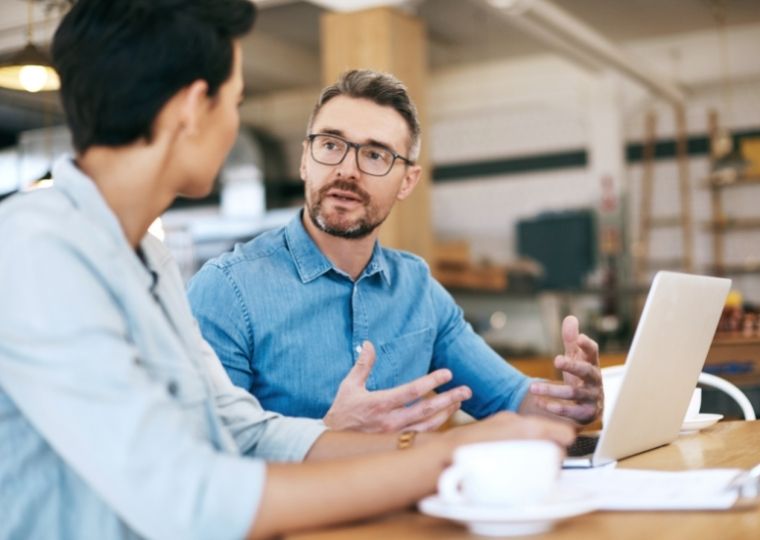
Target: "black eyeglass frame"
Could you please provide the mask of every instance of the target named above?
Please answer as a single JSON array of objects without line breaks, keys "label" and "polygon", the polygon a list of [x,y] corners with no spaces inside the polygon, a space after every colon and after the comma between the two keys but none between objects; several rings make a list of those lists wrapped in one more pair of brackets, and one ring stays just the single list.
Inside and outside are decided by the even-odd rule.
[{"label": "black eyeglass frame", "polygon": [[[311,157],[319,164],[331,166],[338,165],[344,161],[352,147],[355,151],[355,160],[357,168],[362,172],[371,176],[381,177],[386,176],[390,173],[394,166],[397,159],[401,160],[409,166],[415,165],[414,161],[402,155],[397,153],[390,148],[384,145],[375,143],[355,143],[348,140],[341,136],[330,133],[313,133],[307,135],[306,139],[309,141],[310,153]],[[377,147],[382,148],[390,153],[394,157],[386,173],[380,174],[371,173],[364,170],[359,163],[359,149],[364,147]],[[319,136],[331,137],[340,140],[346,144],[346,149],[341,159],[334,163],[326,163],[317,159],[314,155],[313,148],[313,140]]]}]

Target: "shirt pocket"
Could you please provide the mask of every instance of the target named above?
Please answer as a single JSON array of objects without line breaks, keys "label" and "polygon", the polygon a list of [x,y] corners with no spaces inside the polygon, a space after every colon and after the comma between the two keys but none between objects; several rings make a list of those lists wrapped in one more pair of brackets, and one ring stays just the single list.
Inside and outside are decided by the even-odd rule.
[{"label": "shirt pocket", "polygon": [[371,390],[385,389],[409,382],[428,373],[432,358],[433,346],[435,334],[432,326],[396,337],[389,341],[381,344],[377,347],[378,357],[368,380],[367,387]]}]

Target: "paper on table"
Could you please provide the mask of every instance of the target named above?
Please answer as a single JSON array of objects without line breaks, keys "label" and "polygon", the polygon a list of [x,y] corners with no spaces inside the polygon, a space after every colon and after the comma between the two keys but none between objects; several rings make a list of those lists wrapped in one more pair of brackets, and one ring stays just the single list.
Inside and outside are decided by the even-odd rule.
[{"label": "paper on table", "polygon": [[691,510],[724,509],[730,508],[736,501],[738,497],[736,490],[727,490],[728,485],[741,471],[737,469],[709,469],[673,472],[630,469],[604,469],[562,470],[560,481],[560,488],[589,494],[600,510]]}]

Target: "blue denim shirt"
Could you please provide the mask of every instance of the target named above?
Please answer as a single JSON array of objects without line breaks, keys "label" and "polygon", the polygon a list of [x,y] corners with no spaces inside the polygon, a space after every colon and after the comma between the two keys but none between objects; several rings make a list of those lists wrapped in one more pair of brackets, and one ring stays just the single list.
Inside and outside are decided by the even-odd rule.
[{"label": "blue denim shirt", "polygon": [[377,242],[371,259],[356,281],[336,267],[323,255],[304,228],[301,213],[284,228],[268,232],[205,264],[189,285],[190,303],[205,338],[212,345],[234,383],[254,394],[266,408],[286,414],[322,418],[331,405],[339,385],[356,360],[362,341],[371,340],[379,354],[366,386],[372,391],[402,384],[438,368],[450,368],[454,380],[445,387],[466,384],[473,390],[473,398],[464,403],[463,409],[479,418],[501,410],[517,410],[531,381],[504,361],[474,332],[447,291],[432,277],[424,260],[409,253],[383,248]]},{"label": "blue denim shirt", "polygon": [[54,187],[12,197],[0,205],[0,476],[0,539],[242,538],[254,519],[267,473],[262,459],[301,460],[324,429],[323,423],[308,419],[290,419],[264,411],[251,395],[233,385],[212,350],[202,339],[189,309],[178,268],[160,242],[148,235],[141,243],[144,264],[126,240],[116,218],[93,183],[67,158],[55,164]]}]

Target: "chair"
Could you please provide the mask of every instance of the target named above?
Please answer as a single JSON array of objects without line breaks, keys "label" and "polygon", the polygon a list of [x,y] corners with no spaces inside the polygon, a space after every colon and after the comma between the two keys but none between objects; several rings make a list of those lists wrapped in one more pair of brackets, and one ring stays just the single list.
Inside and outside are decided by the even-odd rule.
[{"label": "chair", "polygon": [[[698,384],[703,386],[721,390],[734,400],[740,408],[744,416],[745,420],[756,420],[756,415],[753,407],[750,401],[744,393],[736,386],[732,383],[718,376],[705,372],[701,372],[698,379]],[[621,376],[625,366],[623,365],[616,365],[603,368],[601,369],[603,380],[607,385]]]},{"label": "chair", "polygon": [[708,373],[702,372],[699,376],[698,383],[703,386],[717,389],[723,391],[728,395],[739,405],[746,420],[756,420],[756,415],[753,407],[750,401],[744,393],[736,386],[732,383],[718,376]]}]

